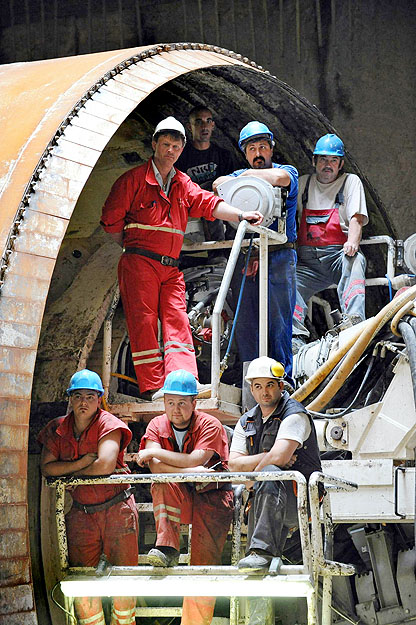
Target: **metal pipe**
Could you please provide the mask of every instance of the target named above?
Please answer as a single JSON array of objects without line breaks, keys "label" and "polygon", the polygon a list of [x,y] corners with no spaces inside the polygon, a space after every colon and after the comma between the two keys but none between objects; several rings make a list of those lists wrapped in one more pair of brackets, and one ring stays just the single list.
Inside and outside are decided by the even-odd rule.
[{"label": "metal pipe", "polygon": [[263,233],[260,236],[259,265],[259,356],[268,356],[268,239],[267,234]]},{"label": "metal pipe", "polygon": [[371,245],[375,244],[384,243],[387,245],[387,251],[386,272],[387,276],[391,279],[394,277],[395,273],[394,265],[395,261],[395,241],[390,237],[386,235],[381,235],[379,236],[372,236],[367,239],[363,239],[360,243],[360,245]]},{"label": "metal pipe", "polygon": [[221,328],[221,316],[225,301],[240,251],[241,245],[248,227],[248,222],[244,220],[239,224],[227,264],[225,270],[212,315],[212,349],[211,372],[211,397],[216,399],[219,395],[220,373],[220,350]]},{"label": "metal pipe", "polygon": [[65,482],[56,482],[56,488],[55,497],[57,533],[60,567],[62,571],[67,570],[69,562],[68,561],[68,549],[66,529],[64,509],[65,499]]},{"label": "metal pipe", "polygon": [[102,379],[104,391],[104,397],[106,401],[108,398],[111,375],[112,345],[112,325],[113,319],[120,297],[119,287],[117,285],[104,321],[103,332],[103,349],[102,372]]}]

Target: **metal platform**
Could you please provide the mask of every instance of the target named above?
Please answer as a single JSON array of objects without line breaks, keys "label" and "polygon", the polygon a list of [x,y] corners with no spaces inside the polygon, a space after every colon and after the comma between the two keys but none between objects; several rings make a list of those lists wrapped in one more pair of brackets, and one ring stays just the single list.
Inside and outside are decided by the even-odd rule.
[{"label": "metal platform", "polygon": [[[217,417],[223,424],[233,426],[241,416],[241,388],[220,383],[218,397],[203,397],[197,400],[197,409]],[[136,400],[125,395],[116,394],[110,401],[108,407],[109,411],[117,416],[124,421],[129,422],[148,422],[155,416],[164,413],[164,405],[163,398],[153,401]]]}]

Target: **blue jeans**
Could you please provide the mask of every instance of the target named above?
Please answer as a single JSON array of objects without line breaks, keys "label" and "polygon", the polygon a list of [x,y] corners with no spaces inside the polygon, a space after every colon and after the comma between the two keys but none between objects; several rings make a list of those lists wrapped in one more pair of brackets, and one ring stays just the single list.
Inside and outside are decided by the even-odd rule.
[{"label": "blue jeans", "polygon": [[[268,323],[269,345],[268,356],[277,360],[284,365],[288,382],[293,385],[292,374],[292,321],[296,298],[296,252],[292,249],[281,249],[269,253],[268,264]],[[259,275],[246,279],[239,316],[237,320],[235,333],[240,360],[243,362],[250,361],[259,356]],[[234,275],[233,290],[237,291],[242,280],[241,269],[242,264],[238,262]],[[238,291],[233,297],[238,297]]]},{"label": "blue jeans", "polygon": [[293,335],[309,336],[309,332],[303,323],[307,312],[307,303],[310,297],[333,284],[338,284],[337,291],[342,313],[358,315],[363,321],[365,317],[365,277],[366,261],[361,252],[357,252],[353,257],[345,256],[342,245],[333,245],[324,247],[300,246],[298,250],[298,262],[296,270],[297,289],[296,304],[293,321]]}]

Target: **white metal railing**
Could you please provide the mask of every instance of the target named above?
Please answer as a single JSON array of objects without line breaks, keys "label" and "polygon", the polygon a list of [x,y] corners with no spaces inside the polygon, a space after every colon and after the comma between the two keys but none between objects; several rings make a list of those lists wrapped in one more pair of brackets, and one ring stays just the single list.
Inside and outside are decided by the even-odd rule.
[{"label": "white metal railing", "polygon": [[330,499],[327,495],[323,497],[322,508],[322,517],[324,526],[325,546],[322,539],[321,522],[319,506],[319,484],[323,484],[327,491],[352,491],[358,488],[357,484],[344,479],[324,474],[320,472],[314,472],[309,479],[309,493],[314,574],[314,581],[316,592],[318,588],[318,579],[321,575],[323,579],[322,602],[322,625],[331,625],[332,621],[331,607],[332,593],[332,576],[350,576],[356,573],[354,566],[333,561],[333,543],[334,533],[330,503]]},{"label": "white metal railing", "polygon": [[[161,596],[178,596],[178,588],[182,589],[181,594],[188,596],[226,596],[231,598],[230,609],[230,625],[237,625],[239,618],[237,596],[306,597],[308,605],[308,625],[316,625],[318,621],[317,599],[319,576],[323,577],[322,610],[322,625],[331,625],[332,576],[355,574],[354,566],[332,561],[333,529],[329,497],[324,496],[322,507],[323,522],[320,516],[319,484],[324,484],[326,490],[347,491],[355,490],[358,484],[318,472],[312,474],[309,481],[309,496],[305,477],[297,471],[278,472],[245,472],[201,474],[117,474],[106,477],[76,478],[47,478],[48,486],[56,488],[56,517],[59,555],[62,575],[61,588],[66,597],[83,596]],[[89,567],[69,567],[64,510],[65,487],[85,484],[170,483],[208,482],[243,484],[247,481],[295,481],[297,485],[297,508],[303,565],[281,565],[276,573],[246,575],[240,572],[236,566],[240,556],[241,524],[241,499],[239,499],[237,516],[240,522],[234,519],[231,566],[178,566],[170,569],[145,566],[111,566],[105,576],[97,576],[96,569]],[[325,547],[322,540],[321,521],[324,525]],[[307,514],[311,517],[311,539]]]}]

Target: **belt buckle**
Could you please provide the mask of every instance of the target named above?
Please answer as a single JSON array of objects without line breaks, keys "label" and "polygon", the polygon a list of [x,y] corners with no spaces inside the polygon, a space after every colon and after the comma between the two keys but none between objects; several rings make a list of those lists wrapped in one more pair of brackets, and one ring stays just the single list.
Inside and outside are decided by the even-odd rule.
[{"label": "belt buckle", "polygon": [[89,514],[88,510],[86,505],[83,505],[83,510],[85,514]]},{"label": "belt buckle", "polygon": [[171,266],[172,264],[172,258],[168,256],[162,255],[160,261],[162,265],[167,266]]}]

